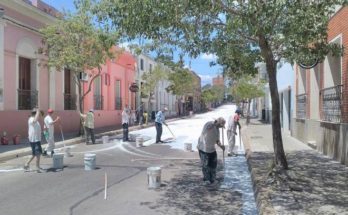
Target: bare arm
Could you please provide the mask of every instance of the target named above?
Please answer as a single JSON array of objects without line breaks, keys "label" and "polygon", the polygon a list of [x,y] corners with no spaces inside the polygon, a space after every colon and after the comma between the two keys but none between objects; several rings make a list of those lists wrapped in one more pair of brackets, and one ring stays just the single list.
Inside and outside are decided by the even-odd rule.
[{"label": "bare arm", "polygon": [[39,109],[37,107],[36,112],[36,113],[34,117],[33,123],[36,123],[38,121],[40,113]]}]

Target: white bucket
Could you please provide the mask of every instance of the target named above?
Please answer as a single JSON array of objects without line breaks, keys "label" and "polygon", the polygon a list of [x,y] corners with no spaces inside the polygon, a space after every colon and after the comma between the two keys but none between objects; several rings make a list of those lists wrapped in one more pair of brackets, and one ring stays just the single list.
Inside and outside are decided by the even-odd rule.
[{"label": "white bucket", "polygon": [[189,111],[189,116],[192,117],[193,115],[193,111]]},{"label": "white bucket", "polygon": [[102,136],[102,143],[105,144],[109,142],[109,136]]},{"label": "white bucket", "polygon": [[149,167],[148,169],[147,167],[148,184],[148,188],[159,188],[161,184],[161,168],[159,167]]},{"label": "white bucket", "polygon": [[84,157],[85,170],[94,170],[96,167],[96,154],[85,154]]},{"label": "white bucket", "polygon": [[136,147],[142,147],[143,145],[144,139],[141,137],[137,137],[136,140]]},{"label": "white bucket", "polygon": [[56,169],[63,169],[64,165],[63,159],[64,157],[64,153],[56,153],[54,154],[53,155],[53,168]]},{"label": "white bucket", "polygon": [[190,152],[192,151],[192,143],[184,143],[184,150]]},{"label": "white bucket", "polygon": [[65,153],[66,158],[67,157],[71,157],[72,156],[71,153],[71,148],[70,147],[66,147],[64,151]]}]

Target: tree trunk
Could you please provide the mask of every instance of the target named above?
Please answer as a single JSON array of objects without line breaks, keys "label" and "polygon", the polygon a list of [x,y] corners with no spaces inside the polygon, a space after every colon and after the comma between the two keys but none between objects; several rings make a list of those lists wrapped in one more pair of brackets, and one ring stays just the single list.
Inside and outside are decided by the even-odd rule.
[{"label": "tree trunk", "polygon": [[250,107],[251,99],[248,99],[247,112],[246,120],[246,124],[249,125],[250,123]]},{"label": "tree trunk", "polygon": [[281,130],[280,117],[280,106],[278,90],[277,81],[276,77],[277,73],[276,67],[277,63],[274,59],[274,56],[270,47],[265,37],[261,35],[259,38],[259,43],[261,50],[262,55],[266,63],[267,72],[269,77],[269,83],[272,105],[272,126],[273,144],[275,156],[274,160],[275,164],[280,164],[284,169],[288,169],[288,165],[283,146]]}]

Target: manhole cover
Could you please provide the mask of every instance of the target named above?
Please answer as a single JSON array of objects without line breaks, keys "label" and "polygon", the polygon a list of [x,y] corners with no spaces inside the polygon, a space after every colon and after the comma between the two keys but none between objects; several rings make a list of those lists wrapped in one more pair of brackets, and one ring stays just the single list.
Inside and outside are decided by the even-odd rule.
[{"label": "manhole cover", "polygon": [[260,136],[251,136],[251,139],[262,139],[264,137]]}]

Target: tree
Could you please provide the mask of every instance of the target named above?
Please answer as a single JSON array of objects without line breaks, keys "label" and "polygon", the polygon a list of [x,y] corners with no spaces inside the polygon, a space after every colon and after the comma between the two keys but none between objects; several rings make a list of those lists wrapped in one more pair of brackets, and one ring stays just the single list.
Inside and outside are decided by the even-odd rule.
[{"label": "tree", "polygon": [[151,105],[151,99],[154,93],[156,87],[160,80],[165,79],[167,76],[167,74],[162,65],[157,64],[154,69],[154,70],[147,73],[142,74],[142,78],[144,82],[141,87],[141,92],[145,94],[148,99],[148,104],[149,110],[148,108],[148,113],[151,113],[152,110],[150,110]]},{"label": "tree", "polygon": [[[264,88],[264,83],[260,82],[255,82],[252,78],[251,76],[247,76],[240,78],[237,83],[236,81],[235,83],[231,89],[231,91],[232,95],[240,101],[242,100],[242,101],[246,100],[248,104],[246,117],[247,119],[246,123],[249,124],[250,122],[250,107],[251,101],[252,99],[260,97],[264,95],[263,86]],[[244,109],[244,101],[243,103],[243,107]],[[242,110],[243,113],[243,109]]]},{"label": "tree", "polygon": [[272,100],[272,130],[273,134],[274,160],[275,164],[281,165],[284,169],[288,169],[288,165],[284,151],[281,132],[280,117],[280,107],[276,74],[277,63],[282,59],[286,59],[291,62],[300,62],[304,64],[310,64],[314,61],[322,61],[329,52],[336,54],[341,53],[341,48],[334,44],[328,44],[327,37],[327,26],[329,18],[337,4],[342,4],[345,0],[328,0],[307,1],[289,0],[285,1],[237,0],[232,1],[220,0],[203,1],[199,0],[168,0],[158,1],[146,0],[142,1],[134,0],[123,1],[113,0],[100,0],[100,4],[96,7],[95,12],[99,14],[101,19],[106,18],[111,21],[115,29],[125,34],[130,38],[142,37],[151,40],[159,40],[163,43],[169,43],[179,46],[194,57],[203,52],[213,53],[218,56],[218,62],[228,68],[230,72],[252,73],[256,70],[247,70],[261,60],[265,62],[269,78],[270,93]]},{"label": "tree", "polygon": [[[40,50],[40,52],[46,54],[48,58],[47,66],[56,70],[61,71],[68,68],[73,74],[73,79],[78,89],[78,107],[80,112],[83,112],[83,103],[84,99],[91,90],[92,84],[95,79],[100,76],[102,70],[101,65],[105,64],[106,60],[109,59],[115,58],[120,51],[117,51],[112,47],[119,38],[117,34],[110,32],[104,30],[106,28],[98,27],[93,23],[94,16],[90,11],[91,2],[88,0],[83,1],[76,1],[75,5],[77,9],[76,14],[66,13],[55,25],[50,25],[40,30],[43,36],[43,45]],[[89,78],[88,83],[88,90],[83,93],[83,82],[80,78],[81,73],[87,73]]]},{"label": "tree", "polygon": [[189,93],[193,93],[193,78],[191,72],[187,69],[177,66],[176,67],[172,67],[173,72],[169,74],[169,78],[170,84],[167,88],[167,91],[172,93],[177,96],[177,100],[179,116],[183,111],[181,109],[181,98],[182,100],[184,96],[185,98]]},{"label": "tree", "polygon": [[214,103],[221,102],[223,100],[224,96],[224,88],[220,86],[210,86],[209,88],[205,88],[202,92],[202,99],[205,104],[210,103]]}]

